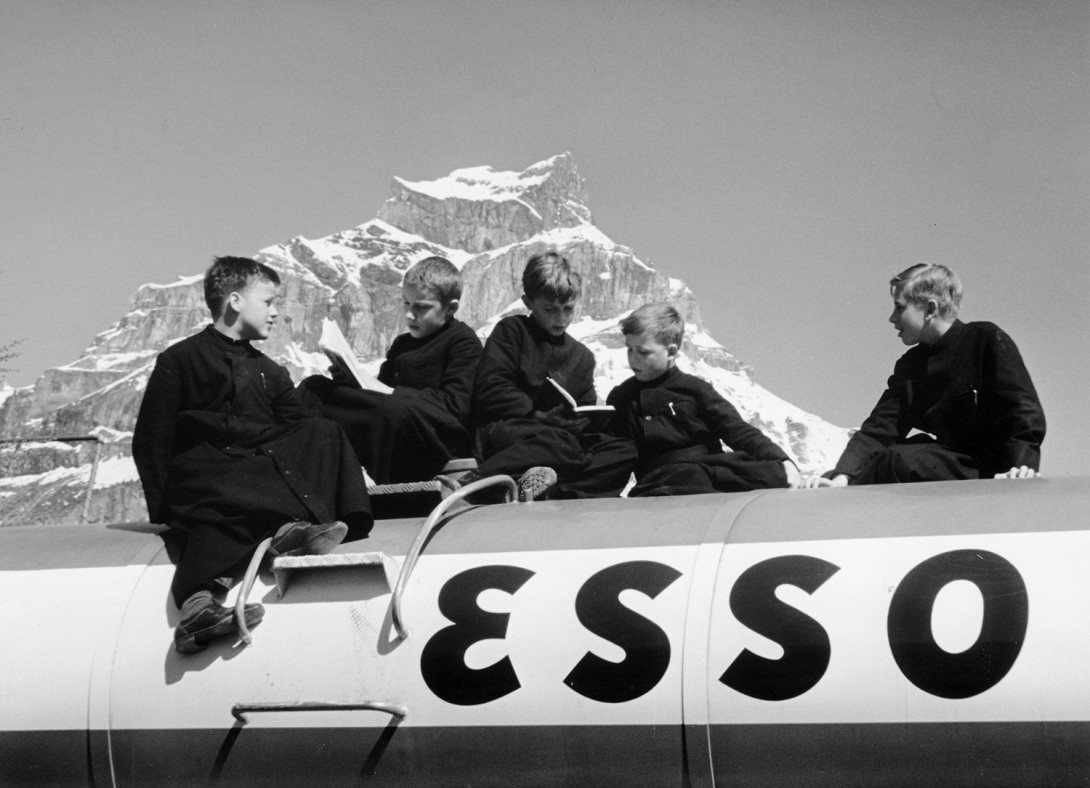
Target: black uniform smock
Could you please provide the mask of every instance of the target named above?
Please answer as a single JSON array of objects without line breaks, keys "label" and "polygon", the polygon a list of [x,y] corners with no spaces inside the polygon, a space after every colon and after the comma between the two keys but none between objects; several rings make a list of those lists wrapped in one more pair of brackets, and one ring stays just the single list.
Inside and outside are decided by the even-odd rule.
[{"label": "black uniform smock", "polygon": [[347,385],[339,385],[321,375],[308,378],[301,385],[321,402],[322,414],[342,425],[368,474],[379,484],[396,483],[431,479],[451,458],[469,456],[471,449],[470,411],[474,376],[482,350],[480,339],[471,328],[459,320],[451,319],[433,334],[419,339],[406,332],[394,339],[378,374],[378,379],[395,390],[390,394],[366,391]]},{"label": "black uniform smock", "polygon": [[489,337],[477,371],[474,389],[474,414],[479,427],[499,421],[531,417],[535,410],[547,410],[558,404],[556,391],[546,378],[551,377],[567,390],[579,405],[593,405],[598,401],[594,386],[595,358],[587,347],[566,333],[558,337],[540,328],[528,314],[505,317],[498,322]]},{"label": "black uniform smock", "polygon": [[541,420],[541,414],[564,402],[547,378],[551,377],[572,395],[578,405],[593,405],[598,401],[594,385],[595,358],[587,347],[566,333],[558,337],[540,328],[530,315],[515,315],[500,319],[488,339],[477,372],[474,388],[474,413],[477,424],[478,472],[483,476],[502,474],[517,476],[534,466],[547,466],[556,470],[560,479],[560,494],[573,496],[617,494],[624,487],[635,459],[635,449],[628,440],[617,440],[602,433],[585,431],[572,420],[571,426],[557,426]]},{"label": "black uniform smock", "polygon": [[[745,421],[733,406],[706,381],[674,367],[655,380],[642,382],[633,377],[613,389],[606,402],[617,409],[610,428],[612,432],[630,437],[638,448],[639,460],[636,469],[637,485],[629,492],[629,496],[686,494],[717,491],[737,491],[786,486],[786,474],[783,463],[791,458],[758,429]],[[723,452],[720,441],[727,444],[733,451]]]},{"label": "black uniform smock", "polygon": [[[956,320],[935,345],[915,345],[900,358],[875,408],[845,448],[832,474],[845,473],[853,483],[908,481],[987,477],[1024,465],[1039,471],[1041,446],[1045,433],[1045,417],[1035,389],[1014,341],[996,325],[988,322],[963,323]],[[933,442],[927,439],[904,442],[912,428],[934,436]]]},{"label": "black uniform smock", "polygon": [[133,435],[133,453],[152,521],[187,531],[187,543],[177,567],[173,589],[178,604],[216,578],[226,574],[260,541],[288,521],[299,520],[314,522],[345,521],[351,528],[350,538],[363,537],[372,525],[370,506],[358,460],[337,424],[307,416],[286,370],[245,341],[232,340],[211,326],[160,353],[145,391]]}]

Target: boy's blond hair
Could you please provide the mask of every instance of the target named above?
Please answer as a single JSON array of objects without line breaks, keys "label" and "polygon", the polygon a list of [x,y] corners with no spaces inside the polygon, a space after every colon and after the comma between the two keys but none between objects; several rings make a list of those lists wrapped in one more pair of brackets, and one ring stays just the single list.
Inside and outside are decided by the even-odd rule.
[{"label": "boy's blond hair", "polygon": [[448,259],[438,256],[431,256],[416,263],[405,272],[402,286],[411,286],[434,297],[444,306],[461,297],[463,285],[462,274]]},{"label": "boy's blond hair", "polygon": [[619,322],[623,335],[650,336],[663,346],[675,345],[680,348],[684,332],[684,322],[675,308],[665,303],[650,303],[638,308]]},{"label": "boy's blond hair", "polygon": [[920,263],[906,269],[890,280],[890,292],[895,299],[900,293],[905,300],[919,307],[924,307],[929,299],[934,299],[938,306],[938,313],[941,318],[957,319],[962,295],[962,286],[958,277],[948,268],[940,264]]},{"label": "boy's blond hair", "polygon": [[555,251],[551,251],[533,255],[527,262],[522,277],[523,293],[530,298],[543,297],[548,300],[563,303],[578,299],[581,294],[581,277],[571,266],[567,259]]}]

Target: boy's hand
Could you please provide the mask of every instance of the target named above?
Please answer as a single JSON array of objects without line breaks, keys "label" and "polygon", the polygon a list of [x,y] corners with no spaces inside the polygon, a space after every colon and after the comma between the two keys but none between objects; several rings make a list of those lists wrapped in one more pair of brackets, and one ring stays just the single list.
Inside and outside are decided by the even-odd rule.
[{"label": "boy's hand", "polygon": [[553,425],[554,420],[561,418],[560,415],[564,405],[560,405],[548,410],[534,410],[531,415],[535,419],[545,424]]},{"label": "boy's hand", "polygon": [[788,488],[793,489],[797,489],[803,486],[803,480],[800,472],[797,466],[791,460],[785,460],[783,463],[786,475]]},{"label": "boy's hand", "polygon": [[330,375],[335,384],[342,386],[356,387],[355,379],[341,368],[340,364],[332,364],[329,368]]},{"label": "boy's hand", "polygon": [[1033,478],[1040,475],[1037,471],[1025,465],[1018,467],[1012,467],[1006,472],[994,474],[995,479],[1008,478],[1014,479],[1017,478]]},{"label": "boy's hand", "polygon": [[566,409],[566,405],[560,405],[545,411],[534,411],[532,416],[545,425],[559,428],[575,433],[582,432],[589,424],[589,420],[585,417],[568,417],[563,414]]},{"label": "boy's hand", "polygon": [[844,487],[848,485],[848,477],[843,474],[839,474],[831,478],[826,478],[821,475],[813,475],[807,478],[804,484],[805,488],[809,489],[813,489],[821,487]]}]

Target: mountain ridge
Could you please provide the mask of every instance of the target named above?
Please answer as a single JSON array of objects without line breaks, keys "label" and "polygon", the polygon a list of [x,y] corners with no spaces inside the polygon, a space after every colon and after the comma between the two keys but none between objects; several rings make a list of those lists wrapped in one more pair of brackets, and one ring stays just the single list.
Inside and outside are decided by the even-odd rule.
[{"label": "mountain ridge", "polygon": [[[405,269],[430,254],[445,256],[461,269],[465,285],[458,316],[485,338],[500,317],[520,310],[521,270],[531,254],[554,249],[567,257],[584,279],[579,315],[569,331],[591,348],[598,360],[596,384],[600,398],[629,375],[618,320],[643,303],[669,300],[687,321],[680,362],[682,368],[706,378],[750,421],[783,446],[806,471],[832,466],[849,433],[794,406],[756,384],[752,368],[735,357],[705,330],[696,296],[680,279],[666,275],[594,226],[585,184],[569,152],[536,163],[521,172],[495,170],[487,166],[462,168],[429,182],[393,178],[390,195],[372,220],[315,240],[300,236],[263,248],[254,257],[276,268],[282,280],[279,322],[261,350],[290,369],[294,379],[326,370],[327,362],[316,346],[324,316],[334,317],[360,359],[375,370],[392,340],[403,331],[399,284]],[[118,460],[111,487],[124,487],[101,497],[111,503],[95,515],[111,519],[142,519],[145,515],[134,471],[126,478],[123,467],[136,411],[157,353],[202,328],[208,321],[200,273],[166,284],[145,284],[136,289],[122,318],[96,336],[78,360],[47,371],[31,386],[9,392],[0,403],[0,437],[45,437],[108,431],[105,460]],[[44,509],[45,521],[71,516],[78,472],[63,481],[46,479],[45,460],[30,462],[27,455],[17,461],[0,456],[0,523],[38,515],[28,501]],[[89,447],[62,452],[54,446],[29,452],[53,456],[60,467],[90,470]],[[18,471],[29,464],[44,478]],[[51,496],[68,504],[45,504]]]}]

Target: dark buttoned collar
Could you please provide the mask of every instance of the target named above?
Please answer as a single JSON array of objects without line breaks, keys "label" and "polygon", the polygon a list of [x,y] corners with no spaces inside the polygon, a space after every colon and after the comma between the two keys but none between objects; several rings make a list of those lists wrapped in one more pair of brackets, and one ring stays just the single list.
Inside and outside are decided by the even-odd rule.
[{"label": "dark buttoned collar", "polygon": [[652,388],[657,387],[671,380],[681,373],[676,365],[671,367],[664,373],[658,377],[649,381],[636,381],[638,386],[642,389]]},{"label": "dark buttoned collar", "polygon": [[432,333],[424,337],[418,338],[413,336],[407,332],[406,340],[404,340],[409,347],[422,347],[447,332],[455,321],[453,317]]},{"label": "dark buttoned collar", "polygon": [[942,352],[956,342],[958,337],[964,329],[965,324],[956,318],[951,325],[938,341],[932,345],[928,346],[929,353],[933,354]]},{"label": "dark buttoned collar", "polygon": [[546,331],[539,326],[531,315],[523,315],[522,317],[526,324],[529,333],[535,344],[543,342],[558,346],[562,345],[567,341],[569,336],[567,332],[559,336],[556,336]]},{"label": "dark buttoned collar", "polygon": [[205,329],[203,333],[211,335],[224,349],[229,351],[250,353],[255,351],[251,344],[250,340],[242,339],[235,339],[227,336],[215,328],[214,324],[209,324]]}]

